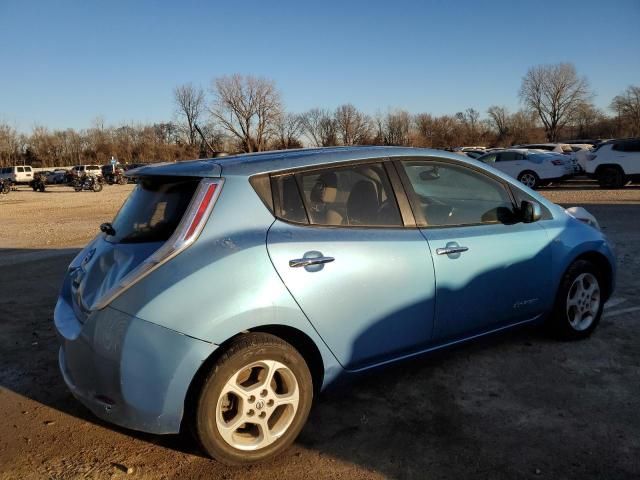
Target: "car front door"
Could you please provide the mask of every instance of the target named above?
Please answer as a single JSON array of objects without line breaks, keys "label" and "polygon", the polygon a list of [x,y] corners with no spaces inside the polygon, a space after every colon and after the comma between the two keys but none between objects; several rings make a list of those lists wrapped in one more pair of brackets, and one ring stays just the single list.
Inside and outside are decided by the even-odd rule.
[{"label": "car front door", "polygon": [[435,281],[432,261],[427,243],[418,228],[405,228],[409,205],[404,198],[405,209],[399,207],[391,183],[403,190],[394,168],[388,170],[383,161],[281,175],[271,179],[277,219],[269,230],[267,242],[268,252],[277,271],[301,309],[344,368],[354,370],[414,353],[426,347],[431,339],[433,324]]},{"label": "car front door", "polygon": [[526,169],[524,163],[524,155],[518,152],[502,152],[497,154],[496,167],[505,173],[515,178],[524,170]]},{"label": "car front door", "polygon": [[436,308],[433,340],[438,344],[539,317],[548,307],[552,294],[548,291],[551,275],[551,260],[550,241],[544,228],[537,223],[520,223],[508,186],[501,181],[473,168],[449,162],[417,160],[403,160],[397,164],[422,232],[429,244],[433,258],[436,278]]}]

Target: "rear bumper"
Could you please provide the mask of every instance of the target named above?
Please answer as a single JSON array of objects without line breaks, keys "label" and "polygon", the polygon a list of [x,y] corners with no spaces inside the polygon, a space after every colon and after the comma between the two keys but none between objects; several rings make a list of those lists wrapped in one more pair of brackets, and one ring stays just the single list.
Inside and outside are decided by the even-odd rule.
[{"label": "rear bumper", "polygon": [[83,325],[78,321],[69,303],[62,295],[57,303],[54,315],[55,326],[61,342],[59,353],[59,364],[64,380],[72,394],[98,417],[106,421],[130,429],[159,434],[179,432],[188,388],[198,369],[214,350],[216,346],[126,314],[108,307],[102,310],[91,313]]}]

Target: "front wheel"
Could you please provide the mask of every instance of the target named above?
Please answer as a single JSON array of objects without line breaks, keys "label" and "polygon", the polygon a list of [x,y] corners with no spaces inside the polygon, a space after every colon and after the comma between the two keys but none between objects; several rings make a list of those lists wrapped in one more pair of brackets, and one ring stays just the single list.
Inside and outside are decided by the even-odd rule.
[{"label": "front wheel", "polygon": [[559,288],[554,309],[549,321],[549,325],[554,333],[562,338],[570,340],[588,337],[596,328],[601,318],[604,305],[604,294],[601,274],[592,262],[584,260],[578,260],[569,267],[563,278]]},{"label": "front wheel", "polygon": [[263,333],[250,333],[236,339],[218,359],[204,382],[197,401],[194,419],[194,433],[205,451],[215,459],[229,465],[240,465],[258,462],[277,455],[287,448],[296,438],[306,422],[313,399],[313,388],[311,375],[304,359],[296,349],[276,336]]},{"label": "front wheel", "polygon": [[518,180],[523,184],[531,189],[535,189],[540,184],[540,179],[536,173],[532,171],[524,171],[518,176]]},{"label": "front wheel", "polygon": [[94,192],[100,192],[103,188],[102,184],[96,181],[93,185],[92,188]]},{"label": "front wheel", "polygon": [[626,182],[624,173],[618,168],[612,167],[603,167],[598,172],[597,179],[599,184],[601,188],[620,188],[624,186]]}]

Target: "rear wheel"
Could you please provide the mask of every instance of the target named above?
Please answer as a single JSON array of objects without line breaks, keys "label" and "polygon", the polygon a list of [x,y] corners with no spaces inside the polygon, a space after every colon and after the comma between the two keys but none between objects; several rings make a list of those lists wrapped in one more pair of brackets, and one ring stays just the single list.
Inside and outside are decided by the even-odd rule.
[{"label": "rear wheel", "polygon": [[539,186],[540,180],[539,176],[535,172],[531,171],[524,171],[518,176],[518,180],[523,184],[529,188],[534,189]]},{"label": "rear wheel", "polygon": [[216,362],[203,384],[196,406],[194,418],[194,433],[205,451],[214,458],[226,464],[237,465],[258,462],[279,454],[293,442],[305,424],[311,406],[313,395],[312,379],[305,360],[292,346],[275,336],[262,333],[250,333],[235,340]]},{"label": "rear wheel", "polygon": [[612,167],[603,167],[598,171],[597,178],[600,187],[605,188],[620,188],[624,186],[626,182],[624,173],[620,168]]},{"label": "rear wheel", "polygon": [[100,192],[103,188],[102,184],[97,181],[95,181],[92,187],[93,191],[96,192]]},{"label": "rear wheel", "polygon": [[604,305],[604,294],[601,274],[591,262],[584,260],[578,260],[571,265],[563,277],[557,296],[554,310],[549,321],[549,325],[555,334],[565,339],[579,339],[587,337],[595,330],[601,318]]}]

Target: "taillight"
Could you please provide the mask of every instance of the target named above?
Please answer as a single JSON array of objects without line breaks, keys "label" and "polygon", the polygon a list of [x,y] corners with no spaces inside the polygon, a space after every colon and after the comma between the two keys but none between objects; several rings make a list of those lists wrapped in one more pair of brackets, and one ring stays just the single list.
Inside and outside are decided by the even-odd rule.
[{"label": "taillight", "polygon": [[216,190],[217,184],[209,184],[205,193],[186,233],[183,239],[185,242],[190,240],[198,229],[202,222],[205,213],[208,209],[213,197]]}]

